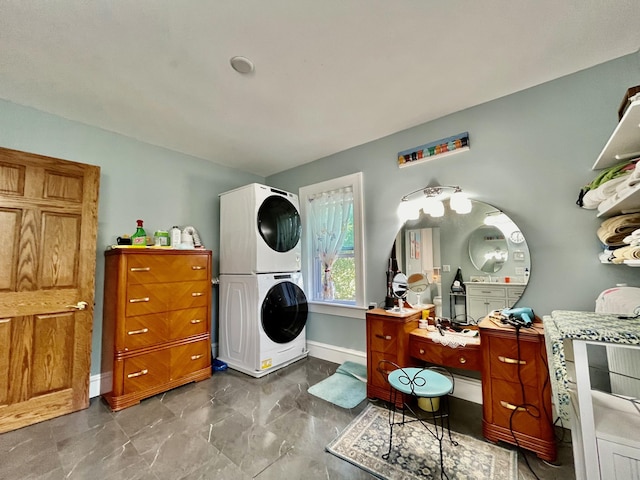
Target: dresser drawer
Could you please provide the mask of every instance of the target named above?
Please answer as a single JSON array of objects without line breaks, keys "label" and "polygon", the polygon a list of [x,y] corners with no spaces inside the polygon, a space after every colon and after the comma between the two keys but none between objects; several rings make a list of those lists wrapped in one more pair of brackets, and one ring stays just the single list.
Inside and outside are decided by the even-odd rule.
[{"label": "dresser drawer", "polygon": [[166,255],[155,255],[141,254],[139,255],[131,255],[127,260],[127,283],[132,284],[161,283],[168,282],[206,280],[208,279],[209,262],[208,255],[178,255],[174,254]]},{"label": "dresser drawer", "polygon": [[519,383],[493,379],[491,386],[492,397],[490,401],[492,418],[487,420],[496,425],[519,432],[523,432],[534,437],[540,437],[542,433],[542,422],[547,422],[547,415],[539,403],[539,393],[536,387],[525,385],[524,389],[526,398],[527,410],[523,409],[522,389]]},{"label": "dresser drawer", "polygon": [[540,354],[541,343],[521,340],[518,353],[518,343],[514,339],[493,337],[481,340],[490,342],[490,377],[513,381],[519,381],[520,378],[524,384],[534,386],[538,385],[537,370],[537,366],[540,359]]},{"label": "dresser drawer", "polygon": [[207,318],[207,306],[173,311],[169,312],[169,338],[174,339],[186,338],[188,337],[205,333],[209,330],[209,318]]},{"label": "dresser drawer", "polygon": [[200,281],[173,283],[166,284],[168,290],[168,309],[173,310],[206,306],[209,304],[211,292],[211,283],[205,280]]},{"label": "dresser drawer", "polygon": [[178,379],[196,371],[206,368],[210,365],[211,350],[210,339],[200,341],[191,343],[172,348],[170,351],[170,366],[171,380]]},{"label": "dresser drawer", "polygon": [[[126,317],[124,322],[123,341],[123,350],[127,351],[146,347],[165,342],[169,339],[169,329],[166,314],[164,313],[153,314],[140,316]],[[120,346],[116,347],[120,350]]]},{"label": "dresser drawer", "polygon": [[370,336],[370,349],[378,352],[395,353],[397,349],[397,333],[398,329],[396,325],[390,322],[374,319],[369,320]]},{"label": "dresser drawer", "polygon": [[124,361],[124,394],[137,392],[152,388],[169,380],[169,358],[168,351],[158,351],[129,358]]},{"label": "dresser drawer", "polygon": [[507,290],[507,295],[509,299],[513,300],[517,300],[521,297],[524,292],[525,287],[523,286],[519,286],[517,287],[508,287]]},{"label": "dresser drawer", "polygon": [[168,309],[169,291],[165,284],[147,284],[145,285],[128,285],[127,289],[125,313],[127,317],[163,312]]}]

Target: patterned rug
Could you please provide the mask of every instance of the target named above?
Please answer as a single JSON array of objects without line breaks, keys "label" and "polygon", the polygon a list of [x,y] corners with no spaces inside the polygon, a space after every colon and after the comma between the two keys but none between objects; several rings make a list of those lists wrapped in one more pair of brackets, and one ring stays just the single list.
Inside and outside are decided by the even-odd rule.
[{"label": "patterned rug", "polygon": [[[334,440],[325,448],[331,453],[382,479],[389,480],[407,480],[440,479],[440,467],[438,443],[430,433],[418,421],[394,427],[393,448],[388,460],[382,459],[382,455],[387,453],[389,435],[388,410],[370,403],[367,408]],[[452,438],[458,442],[458,446],[453,446],[446,435],[443,444],[445,472],[450,480],[459,479],[496,480],[517,480],[517,457],[515,452],[472,437],[452,432]]]}]

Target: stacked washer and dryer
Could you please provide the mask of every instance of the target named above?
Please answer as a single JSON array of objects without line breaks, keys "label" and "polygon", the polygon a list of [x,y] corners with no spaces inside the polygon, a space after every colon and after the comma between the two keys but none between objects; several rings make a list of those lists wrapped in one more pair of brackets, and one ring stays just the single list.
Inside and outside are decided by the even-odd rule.
[{"label": "stacked washer and dryer", "polygon": [[255,377],[261,377],[307,356],[306,338],[307,302],[302,283],[301,264],[301,222],[297,195],[260,184],[254,183],[220,195],[220,265],[219,358],[231,368]]}]

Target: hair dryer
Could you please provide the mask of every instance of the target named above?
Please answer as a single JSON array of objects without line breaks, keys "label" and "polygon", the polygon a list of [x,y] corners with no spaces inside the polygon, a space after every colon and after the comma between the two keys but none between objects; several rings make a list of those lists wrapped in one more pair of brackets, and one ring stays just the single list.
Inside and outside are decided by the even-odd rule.
[{"label": "hair dryer", "polygon": [[508,323],[514,326],[521,326],[528,327],[532,326],[533,321],[534,317],[534,313],[532,309],[528,307],[520,307],[516,308],[509,308],[501,310],[502,315],[507,318],[507,323]]}]

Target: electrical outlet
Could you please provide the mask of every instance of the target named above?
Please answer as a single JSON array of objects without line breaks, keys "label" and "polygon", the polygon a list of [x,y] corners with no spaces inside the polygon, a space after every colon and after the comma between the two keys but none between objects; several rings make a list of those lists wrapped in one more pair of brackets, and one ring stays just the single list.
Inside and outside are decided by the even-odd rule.
[{"label": "electrical outlet", "polygon": [[516,267],[515,270],[516,275],[524,275],[525,273],[525,267]]},{"label": "electrical outlet", "polygon": [[443,265],[442,267],[442,271],[445,272],[450,272],[451,270],[451,269],[450,265]]}]

